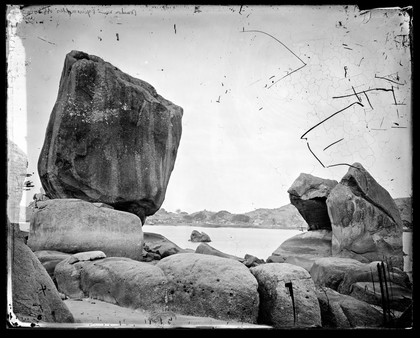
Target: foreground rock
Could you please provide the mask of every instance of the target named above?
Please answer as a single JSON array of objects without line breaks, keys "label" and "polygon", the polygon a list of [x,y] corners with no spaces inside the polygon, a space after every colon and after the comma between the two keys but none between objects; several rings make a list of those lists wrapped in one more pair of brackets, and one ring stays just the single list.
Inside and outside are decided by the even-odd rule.
[{"label": "foreground rock", "polygon": [[285,241],[268,257],[267,262],[288,263],[300,266],[304,268],[309,272],[315,260],[321,257],[327,257],[331,256],[331,242],[332,234],[330,230],[312,230],[314,231],[309,231],[293,236]]},{"label": "foreground rock", "polygon": [[300,327],[321,327],[321,315],[318,300],[315,291],[315,285],[308,272],[303,268],[293,265],[285,263],[270,263],[251,268],[250,270],[258,282],[258,291],[260,295],[260,310],[258,320],[259,323],[275,326],[275,328]]},{"label": "foreground rock", "polygon": [[400,216],[404,226],[404,230],[411,230],[413,229],[412,218],[413,213],[412,202],[412,198],[408,197],[404,198],[395,198],[394,201],[400,213]]},{"label": "foreground rock", "polygon": [[360,163],[354,163],[340,182],[330,193],[327,200],[328,212],[331,220],[333,236],[332,241],[332,255],[334,256],[354,258],[363,262],[368,262],[384,260],[392,262],[393,266],[403,268],[402,237],[403,224],[401,220],[399,211],[394,201],[386,190],[376,182],[374,178],[366,171]]},{"label": "foreground rock", "polygon": [[[118,257],[95,258],[99,256],[95,254],[84,258],[86,260],[80,260],[74,261],[73,256],[57,264],[55,274],[58,286],[58,290],[70,298],[75,299],[81,299],[88,297],[101,300],[121,306],[132,308],[153,309],[163,309],[167,292],[167,280],[162,270],[153,265],[133,260],[128,258]],[[86,256],[87,253],[81,253]]]},{"label": "foreground rock", "polygon": [[317,287],[316,292],[319,302],[321,311],[322,323],[322,328],[337,328],[341,329],[354,328],[367,328],[384,326],[382,313],[374,308],[366,302],[356,299],[350,296],[341,294],[327,287]]},{"label": "foreground rock", "polygon": [[247,268],[242,264],[234,260],[225,258],[193,253],[181,253],[164,258],[155,265],[163,270],[169,282],[168,305],[169,309],[184,315],[205,316],[228,321],[232,320],[250,323],[257,323],[259,300],[257,289],[258,285],[256,280]]},{"label": "foreground rock", "polygon": [[18,234],[19,229],[12,229],[9,221],[7,225],[10,232],[11,263],[12,295],[12,311],[20,321],[36,323],[38,322],[73,323],[74,319],[72,314],[62,300],[52,280],[45,269],[27,245],[23,241]]},{"label": "foreground rock", "polygon": [[181,121],[183,113],[182,108],[161,97],[151,85],[141,80],[131,77],[109,63],[96,56],[79,51],[73,51],[66,55],[60,81],[58,97],[51,114],[38,164],[38,170],[42,185],[50,198],[76,198],[92,202],[101,202],[109,204],[118,209],[134,213],[144,222],[146,216],[154,214],[163,202],[172,170],[173,170],[182,131]]},{"label": "foreground rock", "polygon": [[53,250],[71,254],[79,252],[98,250],[103,251],[107,256],[126,257],[138,260],[142,259],[143,234],[140,219],[132,214],[104,207],[100,207],[88,202],[76,199],[54,199],[38,203],[38,209],[31,219],[28,245],[33,251],[44,250]]},{"label": "foreground rock", "polygon": [[222,252],[214,248],[206,243],[202,243],[196,247],[195,253],[202,254],[211,255],[235,260],[240,262],[244,262],[244,259],[243,259],[239,257]]},{"label": "foreground rock", "polygon": [[331,223],[329,218],[326,204],[326,200],[330,192],[338,183],[337,181],[316,177],[309,174],[301,173],[288,190],[291,204],[295,206],[308,224],[308,230],[331,229]]},{"label": "foreground rock", "polygon": [[193,230],[190,236],[190,241],[193,242],[211,242],[209,235],[204,232],[200,232],[196,230]]},{"label": "foreground rock", "polygon": [[145,253],[143,255],[143,261],[148,261],[159,260],[166,257],[174,254],[181,253],[189,252],[189,250],[180,248],[180,247],[162,235],[156,233],[144,232],[144,249]]}]

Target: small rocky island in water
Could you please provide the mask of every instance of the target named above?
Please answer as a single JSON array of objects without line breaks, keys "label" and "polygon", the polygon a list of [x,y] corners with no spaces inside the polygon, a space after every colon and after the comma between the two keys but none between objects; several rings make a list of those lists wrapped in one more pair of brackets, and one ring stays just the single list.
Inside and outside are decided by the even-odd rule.
[{"label": "small rocky island in water", "polygon": [[[360,163],[353,163],[339,182],[302,173],[288,188],[291,204],[279,209],[263,210],[237,215],[227,212],[169,213],[161,209],[181,139],[183,109],[159,95],[150,84],[130,76],[99,57],[73,50],[65,58],[57,100],[51,114],[38,164],[38,172],[46,195],[36,194],[28,233],[21,231],[15,217],[21,196],[27,164],[26,155],[9,141],[8,148],[9,161],[8,242],[11,258],[12,300],[9,305],[9,322],[15,326],[52,326],[58,324],[70,327],[83,323],[81,306],[101,305],[103,309],[114,306],[111,324],[130,325],[128,310],[135,314],[137,327],[180,327],[194,325],[213,327],[310,328],[361,328],[410,327],[412,323],[412,291],[411,268],[405,261],[403,249],[403,233],[411,229],[411,199],[393,199]],[[298,229],[305,223],[306,231],[285,241],[268,257],[236,257],[219,251],[207,244],[212,239],[197,231],[191,238],[203,242],[194,250],[181,248],[160,234],[143,232],[142,224],[169,224],[173,223]]]}]

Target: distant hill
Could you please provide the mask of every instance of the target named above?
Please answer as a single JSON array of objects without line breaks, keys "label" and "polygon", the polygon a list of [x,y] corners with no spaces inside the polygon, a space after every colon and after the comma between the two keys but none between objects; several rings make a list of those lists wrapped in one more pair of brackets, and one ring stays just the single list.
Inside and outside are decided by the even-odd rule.
[{"label": "distant hill", "polygon": [[212,227],[230,227],[253,228],[291,229],[307,230],[307,224],[298,211],[293,205],[289,204],[279,208],[271,209],[265,209],[263,208],[241,214],[234,214],[225,210],[214,212],[205,210],[196,212],[189,214],[185,212],[173,213],[175,212],[169,212],[162,208],[154,215],[147,217],[145,225],[186,225]]}]

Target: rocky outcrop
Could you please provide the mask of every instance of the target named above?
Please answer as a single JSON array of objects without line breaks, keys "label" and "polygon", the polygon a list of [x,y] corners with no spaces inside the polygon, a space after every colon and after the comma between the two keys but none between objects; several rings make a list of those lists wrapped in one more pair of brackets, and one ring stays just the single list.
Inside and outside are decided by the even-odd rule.
[{"label": "rocky outcrop", "polygon": [[126,257],[138,260],[142,260],[143,235],[140,218],[130,213],[97,206],[91,203],[77,199],[53,199],[37,203],[38,209],[33,216],[30,225],[30,231],[28,245],[33,251],[44,250],[53,250],[71,254],[79,252],[99,250],[104,252],[107,256]]},{"label": "rocky outcrop", "polygon": [[268,257],[267,262],[288,263],[300,266],[304,268],[309,272],[315,260],[321,257],[327,257],[331,256],[331,242],[332,234],[330,230],[314,230],[301,233],[290,238],[285,241]]},{"label": "rocky outcrop", "polygon": [[260,310],[258,319],[258,323],[270,325],[276,328],[307,327],[321,327],[321,315],[318,300],[315,291],[315,285],[308,272],[303,268],[293,265],[285,263],[270,263],[251,268],[250,271],[254,275],[258,282],[258,290],[260,297]]},{"label": "rocky outcrop", "polygon": [[196,230],[193,230],[190,236],[190,241],[193,242],[211,242],[209,235],[204,232],[200,232]]},{"label": "rocky outcrop", "polygon": [[407,274],[399,269],[391,266],[384,265],[386,275],[386,288],[383,275],[380,279],[378,271],[377,264],[383,264],[380,262],[362,263],[354,259],[344,258],[331,257],[327,258],[320,258],[315,261],[310,272],[312,278],[317,285],[330,288],[342,294],[350,295],[357,299],[376,305],[382,306],[382,295],[380,282],[382,278],[382,286],[388,290],[389,302],[390,308],[402,311],[406,309],[411,303],[412,297],[411,285]]},{"label": "rocky outcrop", "polygon": [[50,118],[38,163],[38,170],[42,185],[50,198],[75,198],[93,202],[101,202],[109,204],[117,209],[134,213],[144,222],[146,216],[154,214],[161,206],[175,161],[182,130],[181,120],[183,113],[182,108],[160,96],[152,86],[146,82],[128,75],[109,63],[96,56],[79,51],[73,51],[66,55],[59,86],[59,93]]},{"label": "rocky outcrop", "polygon": [[246,254],[245,253],[244,259],[242,263],[249,268],[257,266],[262,264],[266,264],[264,260],[252,255]]},{"label": "rocky outcrop", "polygon": [[205,316],[228,321],[233,320],[250,323],[257,323],[259,300],[257,289],[258,285],[256,280],[247,268],[242,264],[232,259],[193,253],[181,253],[164,258],[155,265],[163,270],[169,282],[168,305],[169,309],[177,313],[188,315]]},{"label": "rocky outcrop", "polygon": [[7,149],[7,197],[7,215],[11,223],[17,223],[21,220],[19,218],[20,212],[20,204],[23,192],[23,185],[26,177],[28,162],[26,154],[12,141],[8,138]]},{"label": "rocky outcrop", "polygon": [[322,325],[323,328],[345,329],[352,328],[366,328],[379,327],[383,325],[383,318],[382,313],[364,301],[356,299],[350,296],[341,294],[327,287],[317,287],[316,292],[318,298],[321,311]]},{"label": "rocky outcrop", "polygon": [[[81,299],[87,297],[101,300],[121,306],[125,307],[147,309],[151,310],[156,309],[161,309],[164,307],[167,288],[167,280],[162,271],[162,270],[151,264],[140,262],[127,258],[120,257],[94,258],[98,256],[85,257],[85,260],[80,260],[70,263],[73,256],[61,262],[56,266],[55,273],[59,291],[73,299]],[[79,253],[82,254],[86,256],[86,253]]]},{"label": "rocky outcrop", "polygon": [[338,183],[337,181],[316,177],[309,174],[301,173],[288,190],[291,204],[295,206],[308,224],[308,230],[331,229],[331,225],[326,204],[326,200],[330,192]]},{"label": "rocky outcrop", "polygon": [[239,257],[222,252],[205,243],[202,243],[197,246],[195,253],[202,254],[211,255],[220,257],[225,258],[236,260],[240,262],[244,262],[244,259],[243,259]]},{"label": "rocky outcrop", "polygon": [[159,260],[168,256],[179,253],[184,253],[189,251],[187,249],[183,249],[165,237],[161,235],[156,233],[144,232],[144,248],[143,261]]},{"label": "rocky outcrop", "polygon": [[8,307],[20,321],[28,323],[46,322],[63,323],[73,323],[74,319],[72,314],[62,300],[52,280],[45,269],[27,245],[23,241],[19,234],[19,230],[16,225],[13,229],[8,221],[9,237],[9,244],[11,255],[11,273],[12,287],[11,291],[12,297],[11,303],[12,307]]},{"label": "rocky outcrop", "polygon": [[342,179],[339,184],[334,187],[330,193],[327,200],[328,213],[331,220],[332,230],[332,256],[349,257],[365,262],[384,260],[391,261],[393,266],[403,267],[402,236],[403,225],[398,208],[388,192],[381,186],[374,179],[363,167],[360,163],[354,163]]}]

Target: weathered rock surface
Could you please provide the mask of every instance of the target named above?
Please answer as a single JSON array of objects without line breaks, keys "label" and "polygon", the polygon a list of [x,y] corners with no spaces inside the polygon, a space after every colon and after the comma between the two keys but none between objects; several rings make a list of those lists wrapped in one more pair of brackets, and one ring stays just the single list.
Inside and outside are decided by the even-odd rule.
[{"label": "weathered rock surface", "polygon": [[257,289],[258,285],[256,280],[246,266],[232,259],[193,253],[181,253],[164,258],[155,265],[162,269],[169,281],[168,306],[174,312],[187,315],[206,316],[218,319],[233,320],[250,323],[257,323],[259,300]]},{"label": "weathered rock surface", "polygon": [[174,254],[188,252],[188,250],[180,248],[180,247],[162,235],[156,233],[144,232],[144,248],[145,252],[143,255],[143,261],[158,260]]},{"label": "weathered rock surface", "polygon": [[52,280],[45,269],[35,255],[19,236],[19,230],[16,226],[12,228],[8,220],[9,238],[8,246],[10,244],[11,255],[12,303],[13,308],[11,309],[18,319],[24,322],[44,322],[71,323],[75,322],[73,316],[61,299],[59,294]]},{"label": "weathered rock surface", "polygon": [[386,190],[376,182],[374,178],[366,171],[360,163],[354,163],[340,182],[330,193],[327,200],[328,213],[330,217],[332,226],[332,256],[349,257],[365,262],[385,260],[391,261],[393,266],[403,268],[402,237],[403,224],[401,220],[399,211],[394,201]]},{"label": "weathered rock surface", "polygon": [[130,213],[96,206],[91,203],[77,199],[54,199],[38,203],[38,209],[33,216],[30,225],[30,231],[28,245],[33,251],[44,250],[54,250],[72,254],[78,252],[99,250],[104,252],[107,256],[126,257],[138,260],[142,260],[143,235],[140,218]]},{"label": "weathered rock surface", "polygon": [[96,56],[79,51],[72,51],[66,55],[60,81],[58,97],[51,114],[38,164],[38,170],[42,185],[50,198],[75,198],[93,202],[103,202],[118,209],[134,213],[144,222],[146,216],[154,214],[161,206],[175,161],[182,131],[181,121],[183,113],[182,108],[165,99],[147,82],[131,77],[109,63]]},{"label": "weathered rock surface", "polygon": [[243,264],[248,267],[248,268],[257,266],[263,264],[265,264],[265,262],[264,260],[252,255],[246,254],[245,253]]},{"label": "weathered rock surface", "polygon": [[260,309],[258,322],[262,324],[272,325],[276,328],[295,327],[321,327],[321,315],[318,300],[315,291],[315,285],[308,272],[301,267],[286,263],[270,263],[251,268],[250,271],[254,275],[258,282],[258,290],[260,297]]},{"label": "weathered rock surface", "polygon": [[122,257],[108,257],[94,260],[78,261],[71,264],[70,258],[61,262],[56,266],[55,273],[59,291],[73,299],[79,299],[87,297],[101,300],[121,306],[132,308],[139,308],[151,310],[155,309],[162,309],[165,303],[165,298],[167,294],[167,280],[162,270],[153,265]]},{"label": "weathered rock surface", "polygon": [[322,328],[339,328],[337,329],[379,327],[383,325],[383,318],[382,313],[374,308],[364,301],[356,299],[350,296],[341,294],[327,287],[317,287],[316,292],[318,298],[321,311],[322,323]]},{"label": "weathered rock surface", "polygon": [[195,253],[202,254],[211,255],[220,257],[225,258],[236,260],[240,262],[244,262],[244,259],[243,259],[239,257],[222,252],[221,251],[214,248],[206,243],[202,243],[196,247]]},{"label": "weathered rock surface", "polygon": [[196,230],[193,230],[190,236],[190,241],[193,242],[211,242],[209,235],[204,232],[200,232]]},{"label": "weathered rock surface", "polygon": [[338,183],[337,181],[333,180],[325,179],[310,175],[310,174],[301,173],[288,190],[291,204],[295,206],[308,224],[308,230],[331,229],[331,223],[329,218],[326,204],[326,200],[330,192]]},{"label": "weathered rock surface", "polygon": [[28,162],[26,154],[12,141],[8,138],[7,143],[7,191],[7,215],[11,223],[18,223],[20,220],[19,216],[20,214],[20,204],[23,192],[23,185],[26,177]]},{"label": "weathered rock surface", "polygon": [[267,262],[288,263],[300,266],[304,268],[309,272],[314,261],[321,257],[327,257],[331,256],[331,244],[332,232],[329,230],[322,229],[324,230],[316,230],[304,232],[294,236],[286,240],[268,257]]}]

